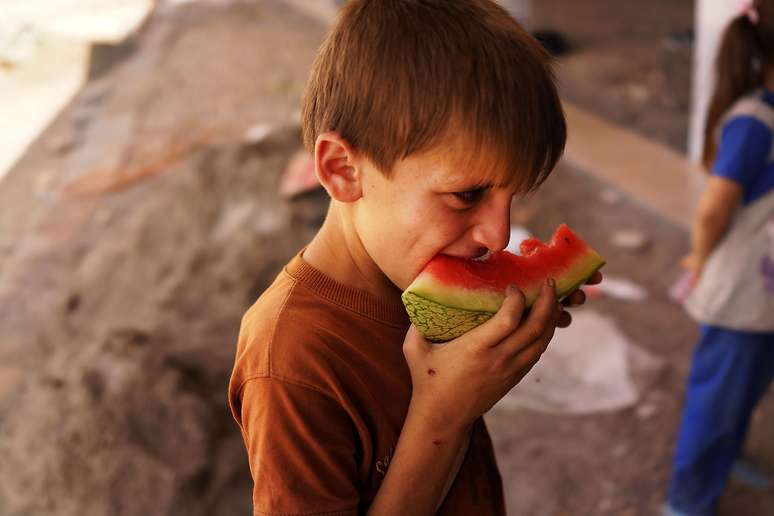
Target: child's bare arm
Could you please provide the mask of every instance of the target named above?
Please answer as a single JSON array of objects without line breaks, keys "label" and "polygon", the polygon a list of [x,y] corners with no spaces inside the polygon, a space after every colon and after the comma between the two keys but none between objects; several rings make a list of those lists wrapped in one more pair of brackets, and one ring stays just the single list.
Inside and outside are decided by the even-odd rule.
[{"label": "child's bare arm", "polygon": [[552,287],[547,284],[527,318],[520,325],[524,307],[524,296],[513,288],[499,312],[489,321],[455,340],[437,347],[424,340],[412,326],[404,343],[404,352],[412,375],[412,398],[393,458],[383,483],[369,511],[369,515],[429,515],[434,513],[442,502],[449,479],[456,474],[455,463],[475,420],[487,411],[525,375],[537,361],[551,340],[561,312]]},{"label": "child's bare arm", "polygon": [[689,269],[698,277],[707,258],[726,232],[743,193],[741,185],[735,181],[714,175],[709,180],[699,202],[693,224],[691,239],[692,243],[691,254],[684,259],[683,265]]}]

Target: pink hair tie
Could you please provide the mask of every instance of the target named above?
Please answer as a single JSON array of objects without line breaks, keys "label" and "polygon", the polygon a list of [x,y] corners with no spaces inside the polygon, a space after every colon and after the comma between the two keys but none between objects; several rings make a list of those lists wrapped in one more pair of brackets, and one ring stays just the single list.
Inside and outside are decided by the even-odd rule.
[{"label": "pink hair tie", "polygon": [[756,25],[760,22],[760,16],[758,11],[753,4],[750,2],[745,4],[740,8],[739,15],[741,16],[743,15],[747,17],[751,24]]}]

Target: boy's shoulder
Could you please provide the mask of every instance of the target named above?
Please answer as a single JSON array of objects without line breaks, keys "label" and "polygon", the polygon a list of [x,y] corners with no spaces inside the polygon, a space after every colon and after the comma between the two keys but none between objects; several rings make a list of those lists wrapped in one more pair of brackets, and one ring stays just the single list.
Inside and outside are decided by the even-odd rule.
[{"label": "boy's shoulder", "polygon": [[339,283],[304,261],[299,254],[286,265],[271,285],[247,311],[242,318],[237,345],[236,358],[229,389],[232,396],[238,396],[247,381],[259,378],[270,379],[308,388],[333,397],[362,380],[363,376],[402,374],[406,364],[402,352],[402,342],[409,325],[408,318],[399,297],[393,300],[380,300],[366,293]]},{"label": "boy's shoulder", "polygon": [[297,383],[314,382],[308,377],[309,365],[318,361],[332,345],[327,328],[330,317],[346,317],[346,314],[337,313],[336,306],[331,306],[311,292],[300,282],[284,269],[271,285],[243,315],[240,327],[234,375],[242,377],[242,382],[259,377],[272,377]]}]

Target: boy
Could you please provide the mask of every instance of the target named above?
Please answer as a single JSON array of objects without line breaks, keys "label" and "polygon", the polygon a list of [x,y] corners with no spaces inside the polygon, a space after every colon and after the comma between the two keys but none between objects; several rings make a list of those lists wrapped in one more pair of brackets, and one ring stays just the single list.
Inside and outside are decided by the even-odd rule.
[{"label": "boy", "polygon": [[[546,52],[491,0],[354,0],[347,3],[316,59],[304,99],[304,141],[314,155],[316,174],[332,199],[327,217],[315,239],[291,261],[243,319],[229,394],[230,405],[245,440],[254,482],[254,515],[298,515],[505,514],[502,485],[482,414],[513,387],[535,363],[558,327],[570,324],[548,281],[534,308],[522,319],[524,295],[512,288],[501,310],[487,323],[443,346],[432,346],[411,329],[399,296],[423,267],[437,253],[475,258],[508,245],[511,197],[533,190],[546,179],[564,148],[565,123]],[[580,304],[584,294],[578,290],[569,301]]]}]

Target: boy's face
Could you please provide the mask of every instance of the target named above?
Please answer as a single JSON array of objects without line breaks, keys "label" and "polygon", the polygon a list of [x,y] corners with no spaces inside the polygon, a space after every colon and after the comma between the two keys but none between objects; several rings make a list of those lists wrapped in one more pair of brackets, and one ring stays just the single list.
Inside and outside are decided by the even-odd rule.
[{"label": "boy's face", "polygon": [[429,261],[438,254],[469,258],[480,257],[488,251],[499,251],[507,246],[510,233],[510,208],[512,198],[516,192],[514,188],[484,182],[487,160],[483,158],[478,166],[461,166],[465,160],[455,159],[451,146],[441,146],[430,151],[413,155],[396,163],[389,179],[368,163],[363,166],[362,197],[354,208],[353,219],[356,229],[366,251],[382,272],[401,290],[405,290]]}]

